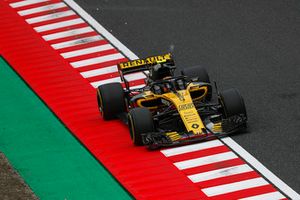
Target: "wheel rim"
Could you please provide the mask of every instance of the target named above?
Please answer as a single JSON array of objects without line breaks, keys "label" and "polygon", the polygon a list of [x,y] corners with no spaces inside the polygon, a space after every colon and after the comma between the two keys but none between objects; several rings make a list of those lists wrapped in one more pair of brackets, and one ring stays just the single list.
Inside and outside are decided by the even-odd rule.
[{"label": "wheel rim", "polygon": [[98,108],[100,112],[101,116],[103,116],[103,103],[101,95],[99,90],[97,90],[97,96],[98,104]]}]

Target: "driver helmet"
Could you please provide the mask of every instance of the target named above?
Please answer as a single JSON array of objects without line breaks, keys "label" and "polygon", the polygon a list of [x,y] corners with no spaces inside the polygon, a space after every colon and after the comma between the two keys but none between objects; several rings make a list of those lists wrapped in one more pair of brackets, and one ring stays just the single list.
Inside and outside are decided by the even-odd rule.
[{"label": "driver helmet", "polygon": [[171,77],[172,75],[172,70],[167,66],[165,66],[161,64],[158,64],[154,65],[150,71],[149,78],[154,81],[158,80],[162,80],[168,77]]}]

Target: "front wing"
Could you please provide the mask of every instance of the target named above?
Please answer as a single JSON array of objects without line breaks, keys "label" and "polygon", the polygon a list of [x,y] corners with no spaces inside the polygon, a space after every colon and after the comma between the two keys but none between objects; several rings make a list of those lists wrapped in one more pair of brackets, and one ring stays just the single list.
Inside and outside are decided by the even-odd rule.
[{"label": "front wing", "polygon": [[241,115],[237,115],[226,119],[224,119],[220,122],[213,124],[211,128],[206,127],[206,132],[198,135],[196,135],[190,132],[161,132],[147,133],[143,134],[143,142],[148,148],[148,149],[152,150],[165,147],[179,146],[194,143],[211,140],[217,138],[221,138],[233,133],[240,131],[246,127],[246,123],[247,119],[246,116]]}]

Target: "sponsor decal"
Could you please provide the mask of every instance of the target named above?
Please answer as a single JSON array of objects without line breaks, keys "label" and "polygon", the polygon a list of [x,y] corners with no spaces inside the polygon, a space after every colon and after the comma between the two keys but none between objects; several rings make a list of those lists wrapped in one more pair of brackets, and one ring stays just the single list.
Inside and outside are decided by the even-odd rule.
[{"label": "sponsor decal", "polygon": [[172,59],[171,56],[170,52],[169,54],[161,55],[157,56],[149,57],[145,59],[139,59],[127,62],[121,63],[120,62],[119,66],[121,69],[125,69],[139,66],[148,65],[152,65],[166,62]]},{"label": "sponsor decal", "polygon": [[188,104],[183,104],[178,106],[178,111],[186,110],[194,108],[194,104],[192,103],[186,103]]}]

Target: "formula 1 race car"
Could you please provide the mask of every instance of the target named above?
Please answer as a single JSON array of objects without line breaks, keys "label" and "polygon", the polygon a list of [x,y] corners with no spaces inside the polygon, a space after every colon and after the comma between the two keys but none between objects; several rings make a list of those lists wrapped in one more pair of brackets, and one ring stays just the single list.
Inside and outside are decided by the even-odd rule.
[{"label": "formula 1 race car", "polygon": [[[194,67],[184,68],[179,76],[174,76],[175,66],[171,54],[165,54],[121,63],[117,64],[121,78],[125,85],[124,90],[120,82],[100,85],[97,90],[97,96],[98,106],[102,117],[106,120],[118,118],[128,124],[131,138],[135,145],[145,145],[152,149],[163,147],[174,146],[203,141],[224,136],[238,131],[246,127],[247,119],[246,109],[243,99],[240,94],[236,89],[231,89],[219,92],[215,83],[217,98],[213,98],[212,87],[207,71],[203,68],[198,66]],[[139,88],[131,89],[125,75],[136,72],[144,72],[146,76],[144,88]]]}]

